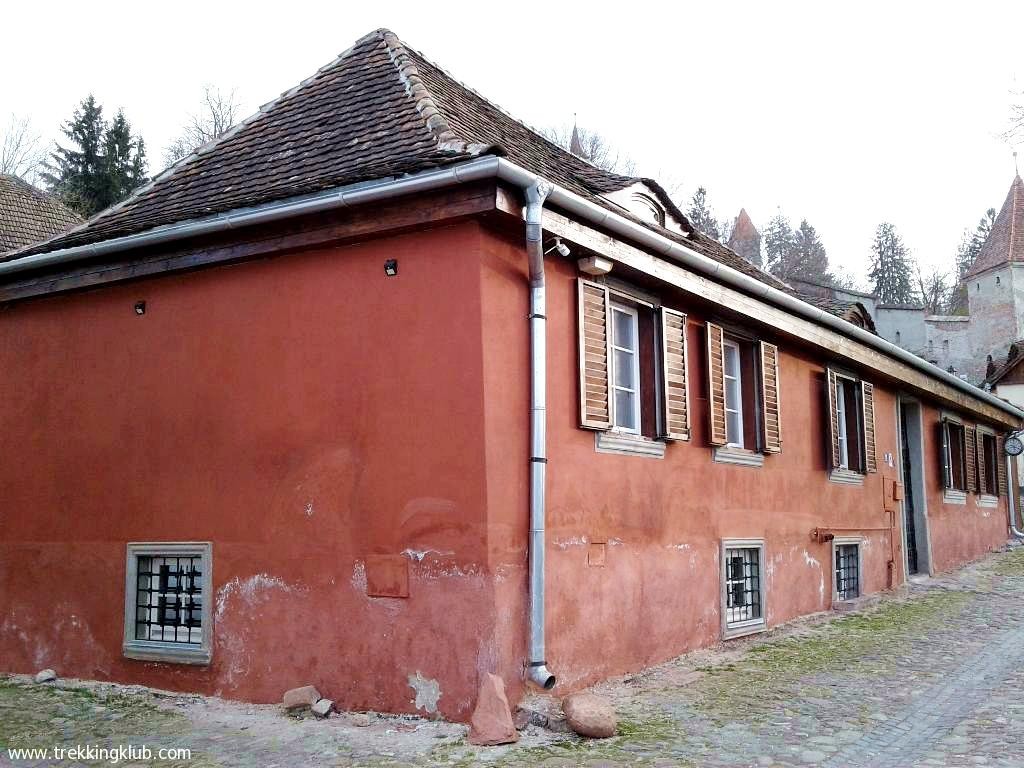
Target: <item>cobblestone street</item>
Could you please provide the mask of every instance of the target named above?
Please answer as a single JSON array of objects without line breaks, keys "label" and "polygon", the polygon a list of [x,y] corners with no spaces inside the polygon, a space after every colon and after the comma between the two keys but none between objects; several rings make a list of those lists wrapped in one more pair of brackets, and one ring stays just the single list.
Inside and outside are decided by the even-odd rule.
[{"label": "cobblestone street", "polygon": [[[603,684],[596,690],[614,701],[620,717],[620,736],[598,743],[529,726],[516,746],[489,748],[468,747],[463,726],[411,718],[341,715],[322,721],[285,717],[276,706],[255,706],[65,681],[57,687],[27,683],[23,677],[0,680],[0,765],[73,764],[40,758],[11,761],[6,748],[140,745],[191,749],[187,759],[122,761],[121,765],[242,766],[458,765],[575,766],[647,765],[742,766],[1024,766],[1024,548],[994,555],[955,574],[911,585],[906,591],[848,616],[813,617],[762,637],[688,655],[647,672]],[[554,706],[551,700],[537,700],[534,707]],[[79,764],[104,765],[108,762],[87,759]]]}]

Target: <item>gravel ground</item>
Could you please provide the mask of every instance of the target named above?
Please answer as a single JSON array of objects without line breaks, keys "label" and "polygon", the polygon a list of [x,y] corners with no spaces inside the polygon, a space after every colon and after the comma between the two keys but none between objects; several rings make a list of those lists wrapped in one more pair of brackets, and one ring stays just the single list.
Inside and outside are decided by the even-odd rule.
[{"label": "gravel ground", "polygon": [[[617,738],[590,742],[530,725],[517,745],[485,749],[468,746],[465,726],[417,718],[348,713],[323,720],[285,716],[277,706],[259,706],[72,679],[38,686],[24,676],[0,677],[0,765],[111,765],[110,757],[97,753],[56,760],[52,749],[79,746],[136,748],[133,756],[120,755],[117,765],[208,766],[382,766],[386,765],[605,766],[894,766],[1024,766],[1024,548],[993,555],[945,577],[915,583],[852,614],[813,616],[762,635],[686,655],[643,673],[605,682],[594,689],[612,699],[621,718]],[[7,748],[49,748],[49,756],[12,760]],[[557,700],[536,696],[526,704],[537,711],[558,715]],[[190,750],[188,754],[158,755],[159,749]]]}]

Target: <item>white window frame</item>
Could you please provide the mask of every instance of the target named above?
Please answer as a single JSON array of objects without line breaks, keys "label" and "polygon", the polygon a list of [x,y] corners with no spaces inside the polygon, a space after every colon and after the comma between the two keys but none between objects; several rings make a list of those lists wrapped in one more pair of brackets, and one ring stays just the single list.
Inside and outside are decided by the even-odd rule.
[{"label": "white window frame", "polygon": [[966,443],[967,437],[965,424],[958,414],[950,412],[941,412],[940,417],[944,436],[945,450],[944,461],[949,477],[949,483],[953,484],[952,437],[948,425],[953,424],[959,427],[963,440],[961,447],[961,463],[964,489],[952,487],[943,487],[943,503],[958,505],[966,505],[968,484],[967,477]]},{"label": "white window frame", "polygon": [[[851,537],[835,537],[832,541],[831,568],[832,574],[832,602],[840,602],[858,598],[864,596],[863,565],[863,537],[855,536]],[[857,546],[857,598],[840,598],[838,591],[838,582],[835,565],[836,555],[840,546]]]},{"label": "white window frame", "polygon": [[[612,420],[613,430],[623,433],[640,435],[642,429],[641,418],[641,391],[639,353],[639,314],[636,308],[613,301],[610,305],[613,320],[610,324],[611,350],[609,363],[610,373],[609,379]],[[631,349],[617,344],[616,333],[615,311],[630,316],[635,348]],[[620,425],[617,405],[618,399],[614,396],[617,391],[633,392],[633,421],[635,428]],[[635,388],[617,385],[617,361],[616,350],[632,355],[632,371]]]},{"label": "white window frame", "polygon": [[[745,448],[744,435],[743,412],[742,351],[738,342],[728,338],[723,338],[723,387],[727,440],[726,447]],[[735,413],[739,434],[739,443],[728,439],[729,417],[730,413]],[[736,358],[736,376],[731,376],[726,373],[725,360],[730,350],[734,351]],[[730,380],[734,380],[739,402],[731,405],[730,400]]]},{"label": "white window frame", "polygon": [[[202,665],[209,664],[212,657],[213,616],[212,569],[212,542],[129,542],[127,546],[123,651],[124,657],[140,660]],[[202,597],[201,620],[201,643],[184,643],[136,639],[137,598],[138,582],[138,561],[140,557],[201,557],[200,589]]]},{"label": "white window frame", "polygon": [[[721,543],[720,558],[721,565],[720,574],[721,600],[720,604],[722,635],[723,639],[729,639],[765,631],[767,627],[767,606],[766,595],[767,591],[765,553],[765,543],[763,539],[723,539]],[[730,623],[728,619],[728,563],[727,554],[730,549],[758,549],[759,617]]]},{"label": "white window frame", "polygon": [[839,469],[849,470],[849,450],[845,393],[845,389],[848,381],[837,375],[836,380],[836,390],[835,394],[837,422],[837,440],[839,448]]}]

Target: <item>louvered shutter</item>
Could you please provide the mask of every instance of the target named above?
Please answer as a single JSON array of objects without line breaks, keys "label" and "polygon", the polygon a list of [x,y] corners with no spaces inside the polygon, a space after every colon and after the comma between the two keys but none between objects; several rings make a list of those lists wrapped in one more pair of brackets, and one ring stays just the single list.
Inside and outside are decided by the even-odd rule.
[{"label": "louvered shutter", "polygon": [[834,370],[826,369],[826,401],[828,409],[828,418],[830,449],[829,453],[832,469],[838,469],[841,463],[840,454],[837,396],[837,377]]},{"label": "louvered shutter", "polygon": [[578,283],[578,334],[579,358],[580,426],[591,429],[608,429],[611,425],[609,394],[609,358],[610,330],[608,326],[610,315],[610,306],[608,290],[605,286],[580,279]]},{"label": "louvered shutter", "polygon": [[866,472],[873,473],[877,472],[875,414],[873,395],[873,384],[861,381],[864,431],[864,452]]},{"label": "louvered shutter", "polygon": [[949,459],[949,439],[946,420],[942,419],[938,424],[937,444],[940,448],[940,475],[942,478],[943,488],[948,489],[952,488],[952,474]]},{"label": "louvered shutter", "polygon": [[997,490],[996,491],[998,495],[1008,495],[1006,461],[1004,449],[1004,438],[1001,436],[997,436],[996,441]]},{"label": "louvered shutter", "polygon": [[976,458],[976,465],[977,487],[979,494],[987,494],[987,467],[984,446],[984,434],[979,430],[974,430],[974,451]]},{"label": "louvered shutter", "polygon": [[661,307],[660,318],[662,349],[662,421],[663,437],[674,440],[690,440],[688,389],[686,315],[677,311]]},{"label": "louvered shutter", "polygon": [[707,323],[707,350],[709,393],[709,442],[713,445],[725,445],[727,441],[725,402],[724,357],[724,333],[721,327],[711,323]]},{"label": "louvered shutter", "polygon": [[966,476],[965,485],[968,493],[978,493],[977,471],[976,429],[972,427],[964,427],[966,459]]},{"label": "louvered shutter", "polygon": [[779,370],[777,346],[761,341],[760,346],[762,401],[761,405],[763,432],[762,437],[764,453],[781,453],[781,427]]}]

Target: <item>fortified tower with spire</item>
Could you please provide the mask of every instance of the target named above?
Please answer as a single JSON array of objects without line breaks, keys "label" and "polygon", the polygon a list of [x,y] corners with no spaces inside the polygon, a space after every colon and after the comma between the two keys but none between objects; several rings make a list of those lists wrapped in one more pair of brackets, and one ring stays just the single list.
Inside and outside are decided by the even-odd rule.
[{"label": "fortified tower with spire", "polygon": [[761,236],[745,209],[742,208],[736,218],[727,244],[729,248],[756,266],[762,267]]}]

